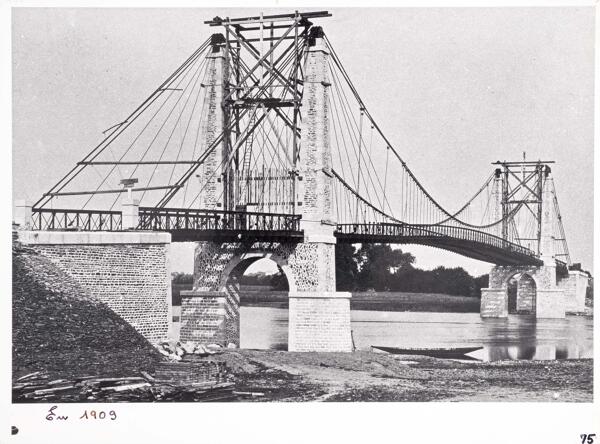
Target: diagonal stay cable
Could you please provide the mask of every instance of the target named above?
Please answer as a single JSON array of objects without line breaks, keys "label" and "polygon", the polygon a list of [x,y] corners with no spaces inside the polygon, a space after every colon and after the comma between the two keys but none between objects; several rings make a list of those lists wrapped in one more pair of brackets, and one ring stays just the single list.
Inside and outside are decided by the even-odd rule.
[{"label": "diagonal stay cable", "polygon": [[[188,104],[195,88],[201,76],[199,75],[200,69],[195,73],[195,79],[190,91],[183,105],[182,110],[177,117],[176,121],[165,143],[162,151],[160,155],[158,161],[162,160],[163,157],[175,132],[184,113],[184,111]],[[158,168],[158,164],[156,164],[153,170],[150,178],[147,183],[146,187],[149,187],[152,180]],[[192,115],[190,113],[190,118],[186,127],[185,134],[186,134],[189,127],[189,123],[191,120]],[[174,110],[176,106],[183,97],[183,93],[179,98],[174,108]],[[146,191],[144,191],[141,196],[140,201],[142,200],[146,193]],[[170,183],[172,176],[171,177],[167,183]],[[196,97],[196,104],[199,93]],[[181,144],[179,151],[181,150]],[[191,84],[191,78],[190,81]]]},{"label": "diagonal stay cable", "polygon": [[[119,159],[120,162],[128,153],[144,131],[145,131],[156,116],[162,109],[175,91],[175,89],[173,89],[157,110],[148,121],[144,127],[134,139],[126,150]],[[156,139],[176,106],[184,95],[180,93],[179,97],[171,109],[167,117],[164,121],[153,139],[150,143],[142,156],[142,161],[145,157],[145,156]],[[116,165],[111,168],[111,169],[103,181],[98,186],[95,190],[98,191],[115,169]],[[177,89],[191,71],[190,69],[183,78],[181,78],[176,86]],[[186,89],[202,64],[200,64],[194,75],[193,74],[184,89]],[[130,176],[132,178],[140,164],[138,164]],[[92,195],[85,204],[84,208],[94,196]]]},{"label": "diagonal stay cable", "polygon": [[52,200],[52,194],[60,191],[72,181],[79,173],[85,169],[85,162],[95,158],[101,153],[152,104],[162,93],[165,87],[169,86],[179,77],[182,72],[186,71],[190,64],[194,63],[199,56],[208,46],[210,39],[208,39],[199,47],[155,90],[123,121],[117,125],[114,125],[113,130],[74,167],[66,174],[46,193],[32,206],[35,208],[45,206],[48,202]]}]

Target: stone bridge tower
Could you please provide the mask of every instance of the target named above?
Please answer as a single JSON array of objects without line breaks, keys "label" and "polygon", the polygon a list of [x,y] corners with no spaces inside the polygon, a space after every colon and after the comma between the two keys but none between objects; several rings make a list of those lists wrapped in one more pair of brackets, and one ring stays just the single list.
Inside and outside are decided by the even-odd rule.
[{"label": "stone bridge tower", "polygon": [[[481,308],[481,318],[498,318],[507,317],[509,313],[509,283],[513,277],[517,280],[515,303],[511,309],[518,313],[532,313],[538,318],[564,318],[566,311],[575,312],[584,312],[585,289],[587,278],[583,272],[563,270],[562,276],[557,275],[557,263],[555,253],[555,239],[553,233],[555,219],[554,203],[555,199],[553,181],[548,165],[537,164],[539,176],[535,190],[536,194],[530,199],[538,201],[538,232],[537,245],[540,261],[539,265],[495,265],[490,271],[488,288],[482,289]],[[505,163],[503,171],[497,169],[493,192],[493,199],[495,220],[505,219],[509,212],[507,182],[509,173]],[[498,230],[498,236],[507,239],[508,222],[504,222]]]},{"label": "stone bridge tower", "polygon": [[[324,43],[322,28],[312,27],[304,68],[304,88],[301,103],[302,125],[296,194],[297,210],[302,216],[301,225],[304,235],[302,242],[258,242],[241,239],[236,243],[198,242],[195,253],[194,286],[192,291],[182,292],[180,339],[206,343],[239,344],[239,286],[236,281],[252,263],[261,258],[268,258],[274,261],[286,275],[289,286],[289,321],[288,350],[293,351],[352,351],[350,324],[350,293],[336,291],[335,266],[335,224],[333,208],[330,137],[328,58],[329,53]],[[210,96],[205,145],[209,146],[211,135],[223,132],[223,109],[221,85],[226,85],[226,69],[214,68],[207,87],[216,92]],[[213,50],[209,57],[214,58],[215,66],[227,65],[227,56],[222,36],[217,35],[212,38]],[[203,177],[223,178],[227,172],[215,170],[220,164],[219,153],[215,151],[215,162],[206,162]]]}]

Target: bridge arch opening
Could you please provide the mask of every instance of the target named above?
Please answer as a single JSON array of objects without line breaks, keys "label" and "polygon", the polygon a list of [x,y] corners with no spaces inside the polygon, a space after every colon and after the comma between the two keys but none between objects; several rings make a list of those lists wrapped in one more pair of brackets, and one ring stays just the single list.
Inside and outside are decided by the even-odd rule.
[{"label": "bridge arch opening", "polygon": [[228,307],[236,307],[237,311],[240,348],[287,350],[288,340],[288,299],[290,284],[289,279],[284,270],[285,265],[279,260],[269,255],[257,255],[253,256],[235,259],[224,279],[224,287],[229,299]]},{"label": "bridge arch opening", "polygon": [[507,282],[507,294],[508,314],[526,314],[531,315],[535,314],[537,291],[537,286],[533,277],[527,273],[517,273],[509,278]]}]

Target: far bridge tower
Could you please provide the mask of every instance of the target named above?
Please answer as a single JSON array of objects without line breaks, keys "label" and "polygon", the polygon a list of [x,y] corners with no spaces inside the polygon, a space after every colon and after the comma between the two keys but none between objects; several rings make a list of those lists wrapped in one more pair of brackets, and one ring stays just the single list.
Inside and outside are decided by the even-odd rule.
[{"label": "far bridge tower", "polygon": [[[562,223],[556,219],[560,217],[551,169],[552,161],[524,161],[518,162],[495,162],[496,167],[493,190],[493,203],[496,220],[502,220],[500,227],[499,234],[506,243],[514,241],[534,251],[538,258],[535,265],[495,265],[489,275],[489,287],[482,289],[481,316],[485,318],[507,317],[509,313],[525,313],[534,314],[538,318],[564,318],[566,311],[580,312],[584,310],[585,289],[587,285],[587,276],[579,270],[569,270],[570,260]],[[528,231],[516,230],[517,219],[522,213],[529,217],[530,227]],[[563,247],[557,250],[557,244]],[[527,211],[519,212],[524,207]]]}]

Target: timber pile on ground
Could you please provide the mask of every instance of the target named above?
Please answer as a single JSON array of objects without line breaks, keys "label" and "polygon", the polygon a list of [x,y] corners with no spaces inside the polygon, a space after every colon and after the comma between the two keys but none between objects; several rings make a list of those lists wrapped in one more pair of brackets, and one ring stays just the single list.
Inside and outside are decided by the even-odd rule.
[{"label": "timber pile on ground", "polygon": [[13,403],[42,402],[114,402],[190,401],[201,402],[230,400],[235,398],[234,387],[223,363],[212,362],[186,364],[182,363],[161,363],[155,377],[143,371],[140,376],[118,377],[102,377],[88,376],[69,379],[60,379],[50,380],[48,373],[36,372],[17,379],[13,385]]}]

